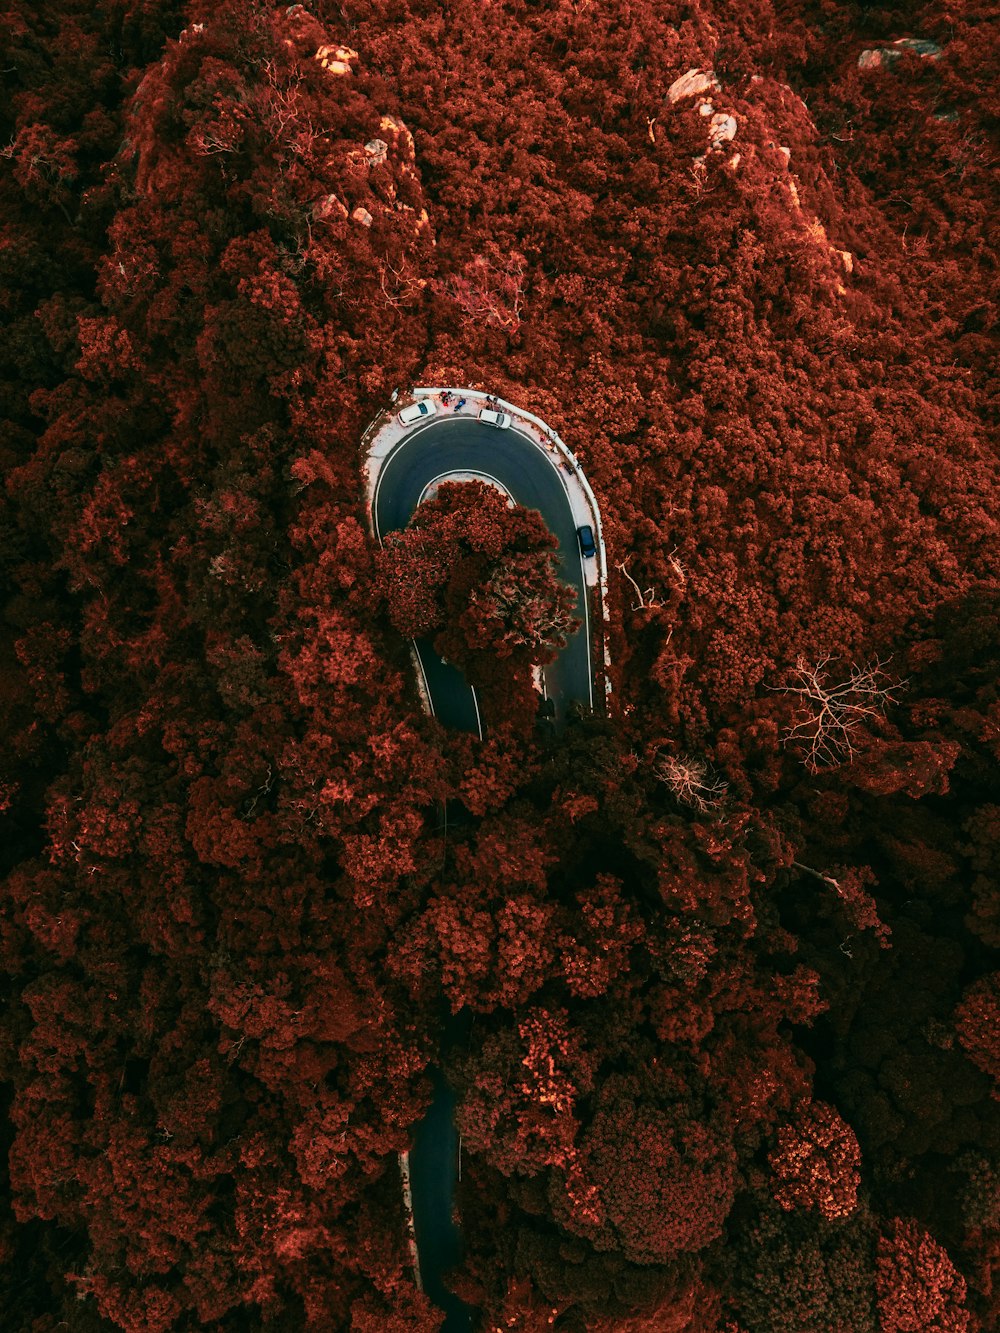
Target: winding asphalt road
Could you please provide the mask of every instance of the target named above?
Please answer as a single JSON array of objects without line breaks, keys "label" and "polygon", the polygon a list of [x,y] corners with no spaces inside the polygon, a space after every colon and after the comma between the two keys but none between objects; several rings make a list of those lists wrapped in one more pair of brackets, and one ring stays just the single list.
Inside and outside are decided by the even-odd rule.
[{"label": "winding asphalt road", "polygon": [[[559,577],[578,591],[574,614],[584,623],[554,663],[545,668],[546,690],[555,704],[557,721],[564,717],[566,704],[573,699],[593,703],[586,583],[573,512],[554,459],[546,457],[534,442],[517,428],[499,429],[469,418],[441,415],[410,431],[383,463],[372,502],[376,536],[406,527],[427,484],[446,473],[476,471],[494,477],[524,507],[538,510],[558,542]],[[434,713],[444,725],[479,733],[481,729],[475,695],[458,670],[442,662],[427,640],[419,640],[417,646]]]},{"label": "winding asphalt road", "polygon": [[[427,485],[444,474],[474,471],[495,478],[520,505],[538,510],[558,542],[559,576],[578,590],[574,614],[584,623],[555,661],[545,668],[546,688],[560,721],[571,699],[593,704],[587,588],[573,513],[554,458],[545,456],[535,443],[513,426],[503,431],[468,418],[441,416],[411,430],[387,457],[380,472],[372,504],[376,537],[406,527]],[[455,1095],[438,1069],[431,1070],[435,1099],[415,1131],[410,1163],[415,1234],[424,1288],[431,1300],[446,1312],[445,1333],[463,1333],[472,1328],[475,1313],[448,1289],[445,1276],[461,1262],[462,1244],[453,1216],[459,1145],[453,1117]],[[433,711],[443,725],[483,734],[475,694],[458,670],[442,661],[428,640],[419,640],[417,648]]]},{"label": "winding asphalt road", "polygon": [[474,1313],[446,1285],[446,1275],[460,1264],[462,1257],[462,1238],[453,1216],[459,1148],[458,1133],[454,1121],[456,1096],[440,1069],[435,1067],[430,1070],[433,1087],[433,1100],[425,1115],[415,1128],[410,1155],[410,1179],[415,1231],[423,1288],[430,1300],[446,1314],[444,1329],[447,1333],[465,1333],[472,1328]]}]

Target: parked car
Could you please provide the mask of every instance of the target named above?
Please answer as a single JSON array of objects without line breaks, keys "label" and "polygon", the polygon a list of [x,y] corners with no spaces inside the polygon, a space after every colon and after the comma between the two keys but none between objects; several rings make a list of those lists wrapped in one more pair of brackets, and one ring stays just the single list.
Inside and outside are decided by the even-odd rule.
[{"label": "parked car", "polygon": [[588,525],[583,525],[577,528],[577,533],[581,552],[584,557],[593,557],[596,553],[596,547],[593,529]]},{"label": "parked car", "polygon": [[401,424],[408,425],[424,417],[428,417],[435,414],[436,406],[431,399],[424,398],[401,410],[398,414],[398,419]]},{"label": "parked car", "polygon": [[489,409],[482,409],[479,413],[479,420],[485,423],[496,427],[505,429],[511,427],[512,419],[509,414]]}]

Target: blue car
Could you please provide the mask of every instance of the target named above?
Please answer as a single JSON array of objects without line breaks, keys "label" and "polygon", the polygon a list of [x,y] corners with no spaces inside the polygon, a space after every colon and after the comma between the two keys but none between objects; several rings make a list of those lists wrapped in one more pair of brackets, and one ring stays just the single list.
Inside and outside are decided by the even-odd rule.
[{"label": "blue car", "polygon": [[593,557],[596,553],[596,547],[593,529],[588,525],[578,526],[577,533],[581,552],[584,557]]}]

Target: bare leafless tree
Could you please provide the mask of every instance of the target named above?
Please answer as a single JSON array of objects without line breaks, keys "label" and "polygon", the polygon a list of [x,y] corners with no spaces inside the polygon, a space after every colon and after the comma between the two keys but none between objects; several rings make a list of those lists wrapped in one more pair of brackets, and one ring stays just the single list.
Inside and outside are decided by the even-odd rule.
[{"label": "bare leafless tree", "polygon": [[835,658],[828,656],[812,666],[800,655],[794,669],[796,684],[767,688],[796,697],[800,718],[786,729],[782,743],[799,743],[805,747],[804,764],[812,772],[853,760],[856,733],[866,722],[884,716],[888,705],[898,702],[896,695],[906,684],[906,680],[893,684],[884,669],[889,659],[884,662],[876,657],[860,666],[852,664],[846,678],[838,681],[828,668]]},{"label": "bare leafless tree", "polygon": [[408,270],[407,262],[401,261],[398,269],[386,258],[379,261],[380,287],[387,307],[398,308],[420,296],[425,282]]},{"label": "bare leafless tree", "polygon": [[722,803],[729,785],[715,772],[704,758],[682,753],[675,755],[660,755],[653,761],[653,770],[657,777],[665,783],[679,802],[704,814]]},{"label": "bare leafless tree", "polygon": [[619,562],[616,566],[631,585],[637,598],[636,602],[632,604],[631,610],[646,609],[655,609],[660,607],[664,604],[657,598],[655,587],[650,587],[643,591],[629,572],[624,562]]},{"label": "bare leafless tree", "polygon": [[678,559],[676,553],[679,548],[675,546],[668,556],[667,559],[670,566],[676,576],[681,587],[686,586],[687,580],[687,570],[685,565]]},{"label": "bare leafless tree", "polygon": [[492,246],[487,253],[474,256],[460,273],[455,274],[439,285],[443,293],[456,302],[465,312],[478,321],[510,331],[520,327],[525,291],[526,260],[517,252],[501,252],[498,246]]},{"label": "bare leafless tree", "polygon": [[241,131],[239,124],[235,121],[220,120],[200,128],[192,136],[193,151],[202,157],[224,153],[234,153],[238,150]]},{"label": "bare leafless tree", "polygon": [[328,128],[313,121],[308,100],[303,92],[304,76],[300,69],[281,67],[275,60],[254,61],[264,74],[251,99],[256,108],[256,113],[268,136],[282,173],[291,165],[292,159],[304,160],[310,157]]}]

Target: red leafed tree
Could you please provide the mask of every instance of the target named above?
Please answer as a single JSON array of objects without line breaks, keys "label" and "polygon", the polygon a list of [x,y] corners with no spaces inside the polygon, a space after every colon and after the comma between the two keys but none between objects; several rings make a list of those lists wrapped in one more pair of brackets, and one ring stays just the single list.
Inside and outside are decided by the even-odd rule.
[{"label": "red leafed tree", "polygon": [[351,1310],[350,1333],[438,1333],[444,1321],[444,1313],[434,1306],[426,1295],[407,1287],[394,1294],[396,1300],[370,1297],[355,1302]]},{"label": "red leafed tree", "polygon": [[[441,1320],[414,1292],[401,1224],[396,1155],[417,1116],[442,993],[477,1016],[457,1087],[465,1126],[463,1233],[481,1184],[490,1221],[464,1275],[490,1297],[489,1321],[614,1333],[686,1324],[692,1333],[876,1333],[876,1234],[907,1200],[962,1264],[973,1318],[996,1327],[995,982],[979,980],[998,941],[997,642],[996,268],[995,43],[980,0],[922,16],[942,58],[859,71],[857,41],[892,41],[903,7],[793,6],[639,5],[452,3],[274,4],[266,0],[11,0],[4,6],[0,151],[0,748],[0,1190],[3,1333],[230,1326],[424,1333]],[[489,741],[444,737],[417,707],[405,643],[382,622],[357,468],[364,424],[415,381],[485,385],[542,415],[583,457],[625,586],[609,590],[614,716],[572,721],[545,748],[491,722]],[[498,712],[567,628],[543,529],[493,494],[469,537],[456,530],[395,595],[400,627],[441,636],[444,655],[497,682]],[[899,1228],[883,1245],[882,1331],[963,1327],[959,1283],[932,1241]],[[815,1077],[859,1133],[874,1197],[830,1221],[820,1206],[852,1177],[850,1138],[806,1122]],[[718,117],[735,119],[733,151],[708,151],[697,99],[664,96],[681,73],[712,66]],[[776,1186],[810,1205],[787,1210],[769,1196],[761,1149],[774,1148]],[[954,1204],[956,1154],[974,1150],[965,1205]],[[809,774],[779,744],[784,722],[812,756]],[[874,650],[912,683],[891,702]],[[640,769],[654,742],[684,762],[654,773]],[[826,881],[789,890],[792,855]],[[798,660],[794,694],[767,691]],[[705,1291],[708,1243],[722,1303]],[[684,1070],[668,1088],[649,1071]],[[803,1030],[829,1004],[824,1032]]]},{"label": "red leafed tree", "polygon": [[832,1220],[848,1216],[857,1205],[860,1152],[855,1134],[834,1108],[821,1102],[799,1104],[793,1121],[777,1129],[777,1145],[768,1155],[775,1178],[773,1188],[774,1199],[787,1211],[798,1207],[815,1208],[825,1219]]},{"label": "red leafed tree", "polygon": [[730,1276],[724,1287],[741,1333],[883,1333],[875,1314],[874,1245],[871,1220],[863,1208],[832,1225],[813,1212],[785,1212],[772,1205],[732,1230],[724,1258]]},{"label": "red leafed tree", "polygon": [[1000,972],[995,972],[973,983],[966,991],[955,1012],[955,1022],[960,1042],[974,1064],[992,1079],[996,1090],[994,1094],[1000,1100]]},{"label": "red leafed tree", "polygon": [[876,1277],[881,1333],[966,1333],[970,1328],[970,1314],[964,1307],[966,1292],[965,1280],[955,1268],[946,1250],[913,1220],[895,1218],[890,1234],[879,1238]]},{"label": "red leafed tree", "polygon": [[594,887],[577,895],[578,911],[568,920],[566,933],[560,938],[560,968],[571,994],[577,997],[589,998],[606,993],[613,981],[628,969],[630,947],[644,935],[642,928],[623,896],[621,882],[609,875],[599,875]]},{"label": "red leafed tree", "polygon": [[560,1311],[558,1306],[553,1306],[534,1291],[530,1279],[510,1279],[501,1304],[497,1309],[494,1316],[495,1327],[505,1333],[547,1333]]},{"label": "red leafed tree", "polygon": [[557,1214],[569,1230],[588,1237],[598,1250],[619,1249],[634,1263],[662,1263],[680,1254],[695,1253],[720,1236],[735,1194],[735,1153],[718,1125],[708,1123],[684,1103],[658,1107],[647,1097],[639,1095],[632,1081],[614,1075],[601,1087],[596,1113],[581,1137],[578,1157],[566,1172],[563,1199],[553,1191]]},{"label": "red leafed tree", "polygon": [[443,484],[434,498],[420,506],[406,530],[390,535],[377,561],[393,624],[411,638],[436,632],[435,649],[476,678],[498,657],[523,665],[549,662],[579,625],[571,613],[577,594],[556,578],[555,542],[538,513],[514,505],[496,488],[477,481]]},{"label": "red leafed tree", "polygon": [[594,1089],[595,1058],[579,1031],[573,1028],[565,1009],[530,1008],[514,1029],[507,1028],[487,1038],[478,1052],[464,1063],[462,1076],[465,1090],[455,1118],[466,1143],[506,1177],[537,1175],[552,1165],[574,1161],[574,1143],[580,1126],[575,1112],[579,1101]]}]

